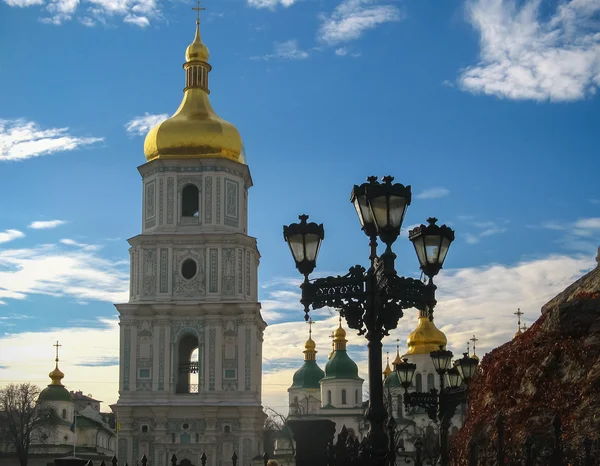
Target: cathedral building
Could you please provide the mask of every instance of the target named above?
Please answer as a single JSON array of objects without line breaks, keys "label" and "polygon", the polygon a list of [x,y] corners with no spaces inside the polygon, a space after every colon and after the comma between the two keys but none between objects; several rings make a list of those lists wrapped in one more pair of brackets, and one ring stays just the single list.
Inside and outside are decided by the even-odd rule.
[{"label": "cathedral building", "polygon": [[[363,379],[359,377],[357,365],[348,354],[346,348],[346,333],[340,324],[333,336],[333,349],[323,371],[318,365],[316,359],[316,346],[310,335],[305,345],[304,364],[294,374],[292,384],[288,390],[291,417],[316,416],[328,419],[336,423],[336,435],[345,425],[350,435],[362,440],[369,428],[365,415],[367,404],[362,401],[363,394],[362,389]],[[389,416],[393,416],[397,423],[399,445],[405,448],[407,452],[414,451],[414,443],[419,437],[424,445],[424,457],[435,456],[435,449],[439,448],[437,426],[428,416],[424,409],[412,407],[407,410],[403,402],[404,389],[401,387],[397,373],[390,367],[389,358],[384,373],[384,400]],[[400,357],[399,344],[393,366],[401,363],[404,358],[418,366],[409,392],[415,391],[424,392],[440,387],[439,376],[435,370],[430,354],[441,346],[445,349],[447,344],[447,337],[429,318],[426,312],[419,312],[417,329],[409,334],[407,341],[408,351]],[[450,434],[455,434],[462,425],[466,413],[465,406],[460,406],[451,421]],[[274,450],[286,463],[293,464],[288,444],[278,441]]]},{"label": "cathedral building", "polygon": [[168,466],[173,455],[199,466],[202,453],[206,453],[208,466],[229,465],[235,451],[240,464],[247,465],[263,450],[261,434],[265,418],[261,405],[262,351],[263,333],[266,325],[261,316],[257,295],[257,273],[259,258],[256,239],[248,235],[247,194],[252,182],[239,132],[234,126],[217,116],[209,100],[209,51],[201,39],[198,19],[194,40],[186,49],[184,68],[185,84],[183,100],[174,115],[150,130],[145,139],[144,151],[147,162],[138,167],[143,184],[142,232],[130,240],[130,302],[116,305],[120,318],[120,376],[118,401],[112,407],[120,427],[117,454],[120,464],[137,465],[144,454],[152,466]]},{"label": "cathedral building", "polygon": [[336,434],[345,425],[350,434],[361,439],[364,433],[364,414],[362,386],[364,381],[358,374],[358,366],[349,356],[347,351],[346,331],[342,328],[341,321],[333,336],[333,349],[323,371],[316,363],[316,346],[310,335],[305,345],[305,358],[303,366],[297,370],[293,377],[293,382],[288,390],[290,411],[290,416],[317,416],[331,420],[336,423]]},{"label": "cathedral building", "polygon": [[63,384],[64,373],[59,369],[58,346],[57,342],[57,352],[55,360],[55,368],[48,374],[52,382],[40,392],[37,403],[43,403],[51,408],[56,412],[58,419],[58,424],[50,429],[37,431],[33,433],[31,452],[38,455],[68,456],[75,454],[81,458],[87,459],[110,458],[116,450],[116,433],[108,422],[109,414],[100,412],[100,401],[84,395],[80,392],[69,391]]}]

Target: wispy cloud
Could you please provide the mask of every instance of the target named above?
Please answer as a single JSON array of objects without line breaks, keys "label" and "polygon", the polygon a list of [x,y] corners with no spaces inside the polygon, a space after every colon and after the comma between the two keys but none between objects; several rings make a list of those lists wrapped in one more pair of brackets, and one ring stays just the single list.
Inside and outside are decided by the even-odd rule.
[{"label": "wispy cloud", "polygon": [[25,236],[25,234],[18,230],[13,229],[9,229],[2,232],[0,232],[0,243],[4,243],[12,241],[16,239],[21,238]]},{"label": "wispy cloud", "polygon": [[29,248],[0,250],[0,299],[25,299],[28,295],[43,294],[58,297],[66,296],[85,301],[123,302],[127,300],[129,275],[123,262],[111,261],[97,255],[98,245],[87,245],[68,240],[61,240],[60,244],[47,244]]},{"label": "wispy cloud", "polygon": [[55,228],[66,223],[66,221],[60,220],[52,220],[48,221],[34,221],[29,224],[28,228],[35,229],[50,229]]},{"label": "wispy cloud", "polygon": [[248,0],[247,2],[249,6],[260,9],[267,9],[274,10],[280,5],[284,7],[288,7],[294,4],[296,0]]},{"label": "wispy cloud", "polygon": [[50,0],[46,2],[42,0],[2,0],[8,5],[14,7],[21,7],[42,6],[44,15],[40,20],[45,23],[59,25],[76,18],[84,25],[90,27],[100,24],[106,24],[110,18],[117,18],[126,23],[144,28],[150,25],[150,21],[161,17],[161,13],[156,0],[89,0],[85,3],[78,0]]},{"label": "wispy cloud", "polygon": [[293,60],[301,60],[306,59],[310,56],[308,52],[299,48],[297,40],[293,39],[287,41],[274,43],[274,52],[272,53],[261,56],[255,56],[250,58],[254,60],[270,60],[274,59]]},{"label": "wispy cloud", "polygon": [[495,221],[472,221],[469,223],[479,231],[474,230],[465,234],[465,239],[467,243],[471,244],[475,244],[480,242],[482,238],[503,233],[507,231],[506,225],[508,224],[508,221],[503,221],[499,223]]},{"label": "wispy cloud", "polygon": [[343,0],[330,15],[321,15],[322,22],[318,34],[318,38],[322,41],[329,44],[335,44],[358,39],[363,33],[384,23],[399,21],[402,19],[402,14],[397,6],[389,4],[378,4],[369,0]]},{"label": "wispy cloud", "polygon": [[441,187],[435,187],[433,188],[427,189],[419,193],[416,197],[418,199],[434,199],[441,198],[447,196],[451,192],[447,188]]},{"label": "wispy cloud", "polygon": [[79,137],[69,134],[69,128],[61,128],[41,129],[37,123],[22,119],[10,120],[0,120],[0,161],[16,161],[28,159],[34,157],[52,154],[58,152],[72,151],[81,147],[102,141],[104,138],[88,137]]},{"label": "wispy cloud", "polygon": [[150,114],[146,111],[143,116],[137,116],[132,119],[125,124],[126,131],[133,135],[138,135],[145,136],[151,128],[152,128],[168,118],[170,116],[167,114]]},{"label": "wispy cloud", "polygon": [[478,63],[465,69],[459,77],[459,85],[467,91],[514,99],[562,101],[573,101],[594,95],[600,84],[600,39],[597,16],[600,12],[600,3],[596,0],[575,0],[559,2],[549,16],[543,18],[541,12],[542,0],[527,0],[523,2],[512,0],[470,0],[467,4],[468,19],[480,35],[480,59]]},{"label": "wispy cloud", "polygon": [[528,228],[550,230],[563,233],[558,242],[568,249],[587,253],[594,250],[598,245],[598,239],[600,236],[600,217],[592,217],[588,218],[583,218],[573,221],[555,220],[542,222],[538,225],[528,225]]}]

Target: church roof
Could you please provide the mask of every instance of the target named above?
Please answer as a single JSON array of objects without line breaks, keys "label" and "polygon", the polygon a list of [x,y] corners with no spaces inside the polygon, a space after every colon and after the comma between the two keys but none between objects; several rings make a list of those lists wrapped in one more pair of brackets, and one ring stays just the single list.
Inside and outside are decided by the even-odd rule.
[{"label": "church roof", "polygon": [[293,377],[293,383],[290,389],[305,389],[312,388],[317,389],[320,387],[319,382],[324,376],[324,372],[317,364],[315,360],[305,360],[303,366],[297,370]]},{"label": "church roof", "polygon": [[62,385],[50,384],[41,392],[37,400],[46,402],[53,401],[59,401],[72,402],[72,397],[68,390]]},{"label": "church roof", "polygon": [[53,401],[63,401],[70,402],[72,401],[72,397],[68,390],[63,386],[61,381],[64,377],[64,373],[59,369],[58,365],[59,361],[58,352],[59,345],[57,340],[56,346],[55,368],[48,374],[51,379],[51,383],[39,394],[38,401],[42,401],[46,402]]},{"label": "church roof", "polygon": [[358,368],[356,364],[349,356],[346,349],[347,340],[345,339],[346,333],[341,324],[341,316],[338,329],[334,332],[334,338],[335,350],[333,355],[328,361],[325,367],[325,376],[322,380],[341,379],[357,379],[362,380],[358,375]]}]

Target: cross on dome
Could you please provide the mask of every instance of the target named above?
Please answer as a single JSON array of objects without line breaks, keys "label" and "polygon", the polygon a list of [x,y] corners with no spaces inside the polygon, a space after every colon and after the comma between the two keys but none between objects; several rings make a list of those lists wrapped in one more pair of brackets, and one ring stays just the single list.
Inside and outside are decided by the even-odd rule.
[{"label": "cross on dome", "polygon": [[200,11],[204,11],[207,9],[205,8],[200,6],[200,0],[198,0],[197,3],[197,7],[192,7],[192,10],[197,11],[197,17],[196,24],[199,25],[200,23]]},{"label": "cross on dome", "polygon": [[56,349],[56,355],[55,362],[58,362],[59,360],[59,347],[63,346],[62,345],[61,346],[57,340],[55,345],[53,345]]}]

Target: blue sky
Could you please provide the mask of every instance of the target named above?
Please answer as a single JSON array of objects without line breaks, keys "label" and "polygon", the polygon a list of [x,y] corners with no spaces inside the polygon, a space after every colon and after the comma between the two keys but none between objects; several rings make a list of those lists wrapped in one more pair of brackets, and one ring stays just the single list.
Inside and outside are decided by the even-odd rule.
[{"label": "blue sky", "polygon": [[[482,353],[509,339],[515,329],[513,312],[520,305],[529,324],[538,316],[541,304],[591,267],[600,241],[600,102],[597,93],[600,82],[600,4],[594,0],[552,2],[485,0],[446,2],[424,0],[206,1],[201,34],[211,53],[211,101],[218,114],[236,125],[242,135],[255,185],[250,192],[250,233],[259,240],[261,297],[269,327],[265,341],[266,395],[275,407],[300,357],[304,330],[292,263],[280,229],[303,212],[325,225],[326,236],[316,272],[342,273],[354,263],[367,263],[367,243],[349,200],[350,189],[370,175],[394,175],[397,181],[412,185],[414,198],[404,223],[408,228],[434,215],[455,228],[457,236],[440,279],[438,323],[448,334],[453,351],[463,350],[468,336],[477,331]],[[127,300],[128,258],[126,239],[140,233],[141,182],[136,167],[144,163],[143,138],[150,124],[173,113],[182,99],[184,50],[194,36],[194,15],[189,2],[142,0],[2,0],[0,7],[0,334],[0,379],[45,381],[52,359],[51,340],[63,339],[66,367],[79,367],[71,383],[81,387],[95,387],[102,373],[102,399],[115,401],[116,312],[111,302]],[[399,272],[418,277],[417,260],[406,237],[399,238],[396,248]],[[321,311],[315,333],[323,347],[336,317]],[[415,326],[413,311],[386,343],[389,350]],[[358,360],[365,361],[361,339],[350,339]]]}]

